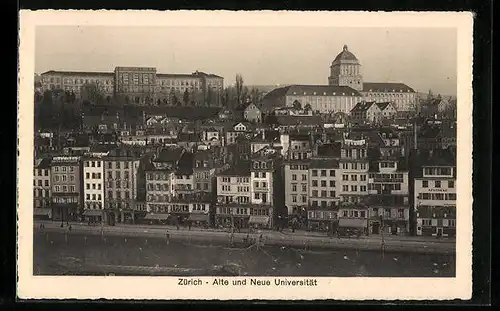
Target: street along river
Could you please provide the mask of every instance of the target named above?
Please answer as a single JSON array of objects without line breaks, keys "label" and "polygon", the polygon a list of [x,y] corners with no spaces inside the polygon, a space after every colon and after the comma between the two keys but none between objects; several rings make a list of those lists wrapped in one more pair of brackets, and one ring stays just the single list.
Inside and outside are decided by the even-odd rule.
[{"label": "street along river", "polygon": [[79,234],[66,235],[58,232],[34,232],[34,251],[33,270],[35,275],[102,275],[106,274],[125,275],[206,275],[288,276],[385,277],[455,277],[455,255],[447,255],[387,252],[383,254],[379,251],[365,250],[342,250],[304,249],[275,246],[253,247],[232,247],[228,245],[173,241],[162,239],[152,239],[109,236],[103,239],[99,236]]}]

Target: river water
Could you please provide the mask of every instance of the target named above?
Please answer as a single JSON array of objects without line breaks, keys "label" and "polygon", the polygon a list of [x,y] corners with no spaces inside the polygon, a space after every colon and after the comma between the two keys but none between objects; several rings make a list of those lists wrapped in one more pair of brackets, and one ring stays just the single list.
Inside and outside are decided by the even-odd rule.
[{"label": "river water", "polygon": [[358,276],[371,277],[455,277],[455,256],[408,253],[381,253],[376,251],[336,250],[315,250],[293,249],[285,247],[243,248],[234,248],[223,245],[191,244],[173,241],[168,242],[163,239],[108,237],[104,241],[98,236],[71,235],[66,237],[60,233],[34,233],[34,275],[103,275],[97,267],[104,265],[109,266],[171,267],[176,268],[203,269],[219,265],[233,265],[239,267],[240,275],[255,276],[325,276],[348,277]]}]

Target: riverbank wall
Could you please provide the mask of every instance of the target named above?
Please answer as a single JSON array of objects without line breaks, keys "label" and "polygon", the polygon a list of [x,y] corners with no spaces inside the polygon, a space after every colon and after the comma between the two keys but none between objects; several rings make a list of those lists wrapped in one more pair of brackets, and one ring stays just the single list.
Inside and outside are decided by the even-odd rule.
[{"label": "riverbank wall", "polygon": [[42,229],[34,227],[35,234],[48,234],[55,233],[71,235],[87,236],[100,236],[103,240],[107,237],[140,238],[144,238],[146,244],[148,239],[162,239],[167,243],[173,241],[191,244],[216,245],[225,245],[229,247],[244,248],[256,247],[255,243],[262,239],[264,246],[275,246],[309,250],[319,249],[324,250],[353,250],[384,252],[412,253],[446,255],[455,255],[455,243],[451,241],[423,241],[419,240],[389,239],[383,241],[379,238],[362,237],[358,239],[354,238],[316,237],[287,234],[274,231],[266,231],[258,234],[234,233],[211,231],[200,231],[170,230],[154,228],[150,229],[127,227],[104,227],[72,226],[71,232],[67,227],[47,226]]}]

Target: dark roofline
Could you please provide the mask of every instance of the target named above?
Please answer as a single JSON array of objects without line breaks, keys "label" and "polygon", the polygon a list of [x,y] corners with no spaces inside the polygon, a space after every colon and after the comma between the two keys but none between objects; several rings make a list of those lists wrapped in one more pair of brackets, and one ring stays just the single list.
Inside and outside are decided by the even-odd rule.
[{"label": "dark roofline", "polygon": [[40,75],[51,74],[71,75],[107,75],[114,76],[114,73],[112,72],[90,72],[80,71],[82,72],[74,71],[60,71],[50,70],[45,72],[40,74]]}]

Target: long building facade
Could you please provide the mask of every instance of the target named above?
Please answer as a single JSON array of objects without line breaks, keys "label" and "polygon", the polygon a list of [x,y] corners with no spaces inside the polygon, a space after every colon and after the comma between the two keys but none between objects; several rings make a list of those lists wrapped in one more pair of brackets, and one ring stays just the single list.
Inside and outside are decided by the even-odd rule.
[{"label": "long building facade", "polygon": [[78,97],[82,96],[82,88],[87,85],[94,85],[107,97],[122,97],[127,105],[154,105],[171,103],[175,97],[178,103],[184,103],[184,94],[187,90],[189,96],[187,105],[196,102],[216,107],[221,106],[221,96],[224,86],[224,81],[223,77],[213,74],[196,71],[191,74],[161,74],[153,67],[116,67],[113,72],[82,72],[50,70],[41,74],[41,91],[61,89],[73,93]]}]

